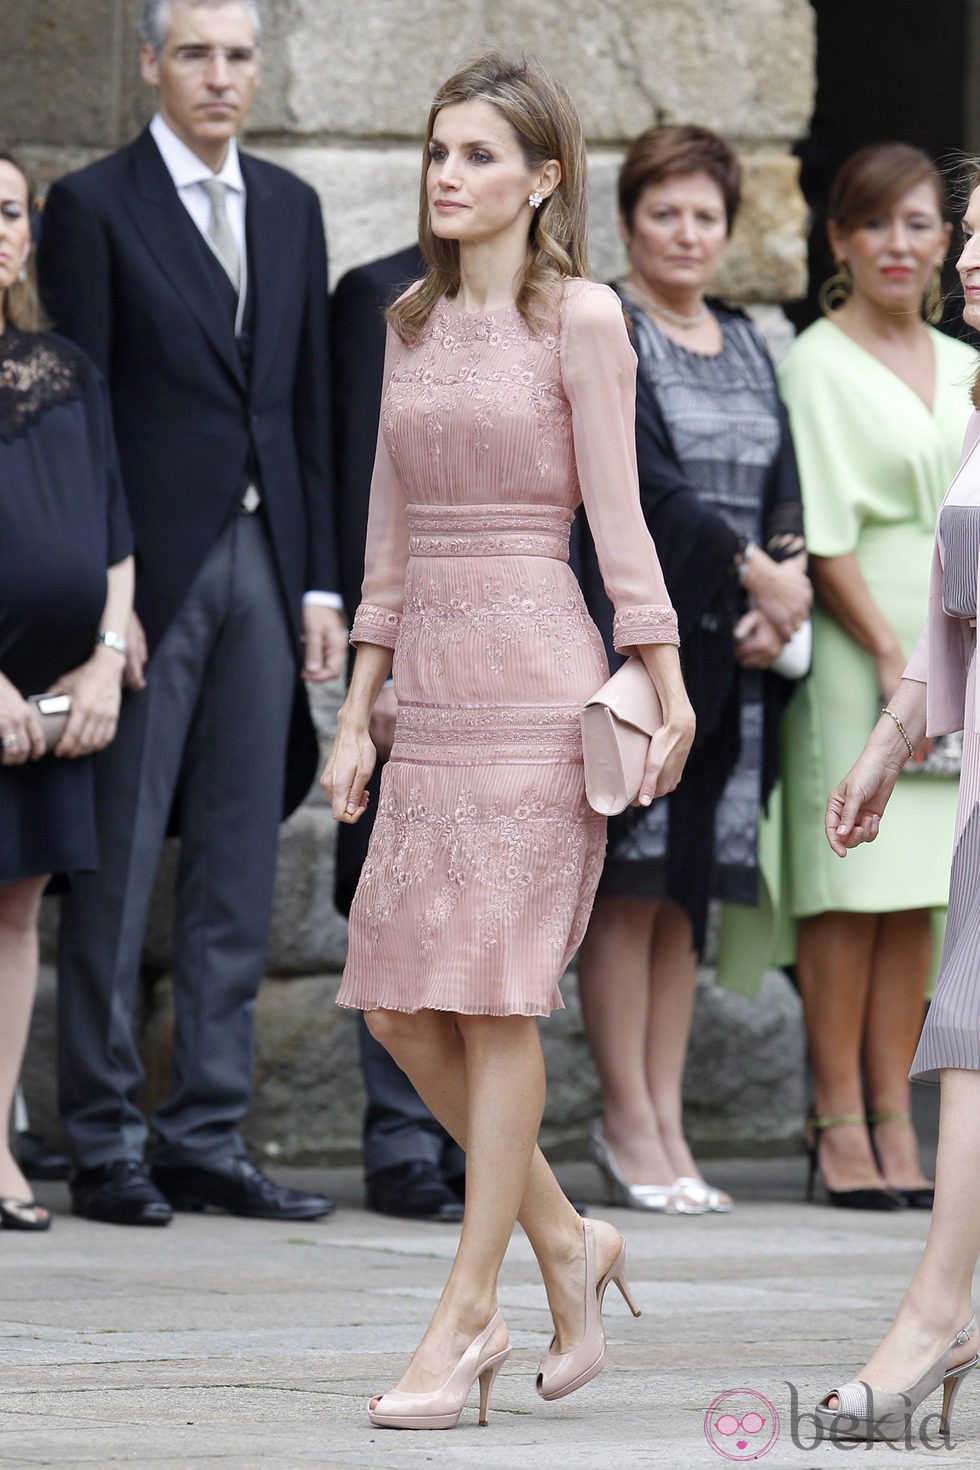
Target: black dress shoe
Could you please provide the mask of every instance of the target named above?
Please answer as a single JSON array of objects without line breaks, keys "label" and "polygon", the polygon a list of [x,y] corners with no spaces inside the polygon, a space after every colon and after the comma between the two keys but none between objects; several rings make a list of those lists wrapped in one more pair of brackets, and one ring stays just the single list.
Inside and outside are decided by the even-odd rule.
[{"label": "black dress shoe", "polygon": [[436,1166],[425,1160],[412,1160],[373,1173],[366,1180],[367,1207],[373,1211],[394,1217],[457,1223],[463,1218],[463,1204],[441,1176]]},{"label": "black dress shoe", "polygon": [[210,1206],[232,1214],[250,1218],[280,1220],[310,1220],[331,1214],[336,1202],[320,1194],[299,1192],[279,1185],[266,1175],[246,1156],[208,1164],[159,1164],[152,1167],[152,1179],[177,1211],[199,1212]]},{"label": "black dress shoe", "polygon": [[75,1170],[69,1178],[73,1213],[88,1219],[107,1223],[152,1226],[165,1226],[172,1218],[171,1206],[151,1180],[141,1165],[135,1161],[122,1159],[91,1168]]},{"label": "black dress shoe", "polygon": [[34,1180],[63,1180],[68,1178],[71,1171],[71,1158],[51,1148],[43,1137],[32,1131],[25,1130],[15,1133],[14,1150],[17,1161],[26,1178]]}]

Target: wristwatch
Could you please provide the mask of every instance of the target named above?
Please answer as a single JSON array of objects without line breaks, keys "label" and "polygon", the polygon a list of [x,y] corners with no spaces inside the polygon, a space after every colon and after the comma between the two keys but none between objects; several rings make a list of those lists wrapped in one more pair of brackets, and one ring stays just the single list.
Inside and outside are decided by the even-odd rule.
[{"label": "wristwatch", "polygon": [[102,645],[119,654],[124,658],[127,656],[127,645],[125,637],[111,630],[102,630],[97,634],[96,645]]},{"label": "wristwatch", "polygon": [[749,563],[757,548],[755,543],[750,538],[742,538],[740,543],[738,559],[736,565],[737,575],[740,582],[744,583],[747,573]]}]

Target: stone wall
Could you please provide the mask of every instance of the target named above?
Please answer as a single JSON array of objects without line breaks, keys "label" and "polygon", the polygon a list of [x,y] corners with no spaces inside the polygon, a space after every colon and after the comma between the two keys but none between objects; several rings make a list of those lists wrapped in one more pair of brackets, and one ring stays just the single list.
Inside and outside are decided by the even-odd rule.
[{"label": "stone wall", "polygon": [[[734,300],[771,305],[801,294],[805,283],[805,211],[789,146],[807,131],[813,95],[814,27],[808,0],[534,0],[360,0],[266,0],[264,78],[247,145],[310,180],[323,199],[333,280],[351,266],[402,247],[414,237],[422,128],[433,89],[454,67],[491,45],[535,54],[563,79],[582,110],[590,150],[593,273],[607,279],[622,268],[614,210],[615,176],[626,141],[654,121],[700,121],[718,129],[739,146],[746,166],[746,198],[719,287]],[[254,1144],[291,1159],[352,1156],[358,1142],[360,1093],[352,1019],[331,1006],[346,930],[332,907],[332,832],[327,812],[315,797],[284,828],[268,982],[259,1005],[258,1097],[250,1126]],[[46,182],[126,141],[146,119],[150,100],[139,82],[134,37],[138,0],[1,0],[0,139],[19,147]],[[758,1006],[702,986],[687,1084],[693,1136],[703,1147],[753,1148],[784,1141],[798,1131],[802,1071],[799,1008],[784,978],[770,974]],[[571,984],[568,1010],[546,1029],[551,1084],[545,1139],[555,1147],[575,1148],[598,1099]],[[169,882],[174,856],[166,855],[146,947],[146,1035],[150,1093],[164,1086],[169,1006]],[[51,1056],[54,993],[46,970],[31,1052],[29,1094],[39,1120],[55,1127]],[[318,694],[318,720],[327,739],[338,690]]]}]

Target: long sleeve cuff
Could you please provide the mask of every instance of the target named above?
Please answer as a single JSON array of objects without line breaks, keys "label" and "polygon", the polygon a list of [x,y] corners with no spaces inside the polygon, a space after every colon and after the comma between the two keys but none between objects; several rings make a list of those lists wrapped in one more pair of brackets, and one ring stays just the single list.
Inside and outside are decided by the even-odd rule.
[{"label": "long sleeve cuff", "polygon": [[654,644],[669,644],[679,646],[679,639],[677,615],[673,607],[667,604],[624,608],[615,613],[613,628],[613,641],[617,652],[625,653],[638,646]]},{"label": "long sleeve cuff", "polygon": [[371,644],[394,649],[401,621],[401,614],[388,608],[368,603],[362,603],[357,607],[350,634],[350,643],[354,645],[361,643]]}]

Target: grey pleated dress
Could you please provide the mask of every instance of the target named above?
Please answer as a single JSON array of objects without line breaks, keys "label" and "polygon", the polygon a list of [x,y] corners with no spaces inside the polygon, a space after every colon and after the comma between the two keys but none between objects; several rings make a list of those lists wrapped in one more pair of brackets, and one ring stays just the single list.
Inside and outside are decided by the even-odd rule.
[{"label": "grey pleated dress", "polygon": [[[980,558],[980,504],[955,503],[950,499],[940,511],[939,534],[943,571],[943,606],[947,615],[965,620],[973,630],[966,695],[963,751],[945,938],[935,992],[911,1068],[912,1079],[938,1083],[941,1068],[980,1070],[980,747],[975,710],[977,591]],[[965,485],[956,487],[960,494],[970,493]]]}]

